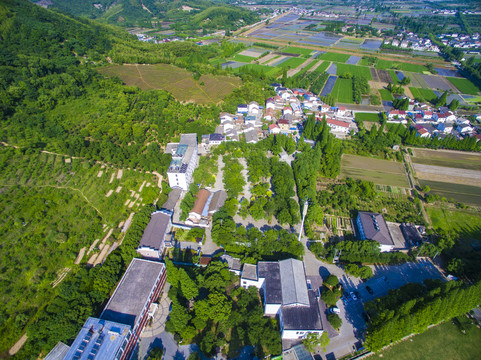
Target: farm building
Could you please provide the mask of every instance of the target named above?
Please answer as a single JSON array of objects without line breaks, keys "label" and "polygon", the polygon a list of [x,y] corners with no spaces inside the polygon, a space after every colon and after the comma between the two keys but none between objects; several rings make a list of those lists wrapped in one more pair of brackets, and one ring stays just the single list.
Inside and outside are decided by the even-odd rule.
[{"label": "farm building", "polygon": [[350,126],[348,122],[327,118],[329,119],[326,119],[327,124],[333,132],[338,132],[349,133],[349,128]]},{"label": "farm building", "polygon": [[359,212],[356,220],[359,236],[361,240],[373,240],[379,243],[380,245],[381,252],[386,252],[391,251],[394,247],[394,242],[389,231],[388,227],[384,218],[381,214],[366,212]]}]

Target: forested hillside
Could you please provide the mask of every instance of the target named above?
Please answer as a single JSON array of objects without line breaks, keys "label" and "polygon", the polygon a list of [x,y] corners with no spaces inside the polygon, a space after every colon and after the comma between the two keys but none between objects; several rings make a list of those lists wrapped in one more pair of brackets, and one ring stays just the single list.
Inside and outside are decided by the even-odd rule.
[{"label": "forested hillside", "polygon": [[248,10],[204,0],[199,1],[139,0],[78,0],[74,1],[66,0],[50,0],[49,8],[53,8],[77,16],[82,16],[108,23],[127,27],[136,26],[150,27],[158,25],[162,22],[174,22],[174,29],[179,30],[214,29],[236,30],[239,26],[253,23],[259,20],[256,14]]}]

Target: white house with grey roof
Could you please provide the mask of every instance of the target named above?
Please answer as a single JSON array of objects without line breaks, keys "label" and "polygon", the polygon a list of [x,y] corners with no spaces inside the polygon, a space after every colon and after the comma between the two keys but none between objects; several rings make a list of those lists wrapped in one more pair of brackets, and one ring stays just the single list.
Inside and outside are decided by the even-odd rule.
[{"label": "white house with grey roof", "polygon": [[323,330],[318,300],[314,291],[307,288],[307,282],[303,262],[295,259],[288,259],[274,262],[264,261],[259,262],[257,266],[249,264],[244,264],[241,280],[241,285],[246,288],[253,286],[257,287],[260,291],[263,301],[265,315],[278,315],[280,321],[281,335],[283,339],[300,339],[305,337],[309,333],[317,333],[321,334]]},{"label": "white house with grey roof", "polygon": [[360,240],[372,240],[378,242],[380,245],[381,252],[387,252],[393,250],[394,246],[394,242],[390,233],[386,222],[382,214],[366,212],[359,212],[356,222],[359,233]]},{"label": "white house with grey roof", "polygon": [[197,165],[197,134],[193,133],[191,134],[182,134],[179,143],[169,143],[166,148],[166,153],[172,153],[172,160],[167,172],[170,188],[179,188],[185,191],[187,191],[192,179],[192,175]]},{"label": "white house with grey roof", "polygon": [[165,245],[165,241],[168,233],[170,233],[172,226],[171,217],[172,219],[172,212],[166,209],[162,209],[151,214],[151,218],[148,225],[145,229],[139,244],[136,250],[143,258],[158,260],[161,258]]}]

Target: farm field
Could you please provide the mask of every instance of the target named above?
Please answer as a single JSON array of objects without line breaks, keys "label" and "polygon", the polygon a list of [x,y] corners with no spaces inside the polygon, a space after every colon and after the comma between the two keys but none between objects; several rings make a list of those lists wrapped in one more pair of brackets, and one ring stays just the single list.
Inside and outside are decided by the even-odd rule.
[{"label": "farm field", "polygon": [[423,180],[446,182],[456,184],[477,186],[481,186],[481,171],[451,167],[438,166],[415,163],[414,166],[415,175],[418,179]]},{"label": "farm field", "polygon": [[415,72],[421,73],[425,71],[428,71],[426,67],[422,65],[408,63],[391,61],[389,60],[378,59],[378,60],[375,66],[377,69],[384,70],[390,70],[388,69]]},{"label": "farm field", "polygon": [[321,55],[320,59],[325,60],[333,61],[337,62],[344,63],[350,58],[350,55],[337,53],[331,53],[327,52],[327,53]]},{"label": "farm field", "polygon": [[375,354],[370,357],[372,359],[397,360],[472,360],[479,359],[479,344],[481,341],[481,329],[471,324],[469,320],[463,316],[457,317],[467,329],[466,335],[461,332],[458,327],[449,320],[444,323],[429,329],[423,333],[405,340],[385,350]]},{"label": "farm field", "polygon": [[311,56],[309,55],[315,50],[302,48],[296,47],[289,47],[282,50],[283,53],[298,54],[307,56]]},{"label": "farm field", "polygon": [[447,79],[462,93],[466,94],[477,95],[481,90],[474,84],[469,80],[465,78],[460,78],[448,77]]},{"label": "farm field", "polygon": [[447,232],[456,234],[462,238],[470,239],[474,238],[481,240],[481,213],[465,210],[450,210],[439,207],[431,206],[427,206],[426,209],[428,215],[431,220],[432,224],[435,229],[441,229]]},{"label": "farm field", "polygon": [[360,76],[365,78],[369,80],[372,80],[371,72],[369,68],[370,67],[359,66],[355,65],[338,63],[337,66],[337,75],[341,75],[345,73],[350,73],[354,76]]},{"label": "farm field", "polygon": [[342,79],[338,78],[331,93],[331,96],[336,99],[337,99],[337,102],[344,103],[353,103],[353,99],[352,80],[350,79]]},{"label": "farm field", "polygon": [[415,99],[423,99],[427,101],[431,102],[437,99],[437,97],[433,90],[429,89],[419,88],[410,87],[409,89],[410,89],[412,94]]},{"label": "farm field", "polygon": [[481,187],[461,184],[455,184],[447,182],[443,182],[426,180],[421,180],[420,182],[422,186],[426,185],[430,187],[432,191],[430,193],[444,197],[448,200],[453,199],[456,201],[471,205],[481,206]]},{"label": "farm field", "polygon": [[364,113],[359,112],[355,113],[355,119],[357,120],[361,120],[371,122],[378,122],[380,121],[378,113]]},{"label": "farm field", "polygon": [[248,56],[237,54],[232,58],[232,60],[240,62],[244,62],[248,63],[257,58]]},{"label": "farm field", "polygon": [[380,89],[379,92],[383,101],[393,101],[394,99],[391,93],[386,89]]},{"label": "farm field", "polygon": [[413,153],[412,161],[415,163],[439,166],[452,167],[464,169],[481,171],[481,154],[469,152],[439,150],[421,149],[412,149]]},{"label": "farm field", "polygon": [[277,66],[277,67],[286,68],[288,67],[293,69],[296,68],[305,62],[307,60],[304,58],[296,57],[292,57],[278,65]]},{"label": "farm field", "polygon": [[322,63],[320,63],[314,71],[321,73],[327,70],[331,63],[332,62],[326,61],[322,61]]},{"label": "farm field", "polygon": [[409,187],[407,178],[403,164],[393,161],[370,158],[354,155],[346,154],[342,156],[341,169],[341,176],[350,177],[358,179],[371,181],[376,184],[396,186],[399,187]]},{"label": "farm field", "polygon": [[[126,85],[133,86],[137,86],[144,90],[150,90],[155,89],[169,91],[178,101],[193,101],[200,104],[208,104],[220,102],[223,98],[241,85],[241,80],[237,78],[225,76],[203,75],[197,82],[193,78],[191,72],[168,64],[159,64],[157,65],[113,65],[105,67],[99,69],[99,72],[107,76],[118,76]],[[201,86],[202,81],[205,85]]]}]

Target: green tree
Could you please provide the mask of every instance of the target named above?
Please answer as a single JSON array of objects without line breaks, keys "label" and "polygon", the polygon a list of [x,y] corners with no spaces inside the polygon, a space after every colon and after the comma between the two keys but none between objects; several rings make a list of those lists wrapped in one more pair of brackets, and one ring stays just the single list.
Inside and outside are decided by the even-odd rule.
[{"label": "green tree", "polygon": [[342,325],[342,320],[338,315],[334,313],[329,313],[331,314],[328,314],[327,318],[330,324],[337,330],[339,330]]},{"label": "green tree", "polygon": [[159,347],[154,347],[149,353],[147,360],[161,360],[163,355],[163,349]]},{"label": "green tree", "polygon": [[324,280],[324,284],[328,285],[332,288],[338,285],[339,284],[339,280],[337,276],[332,274],[331,274]]},{"label": "green tree", "polygon": [[307,351],[311,352],[311,353],[316,351],[317,347],[321,346],[321,336],[317,333],[308,333],[305,339],[303,339],[303,343]]}]

